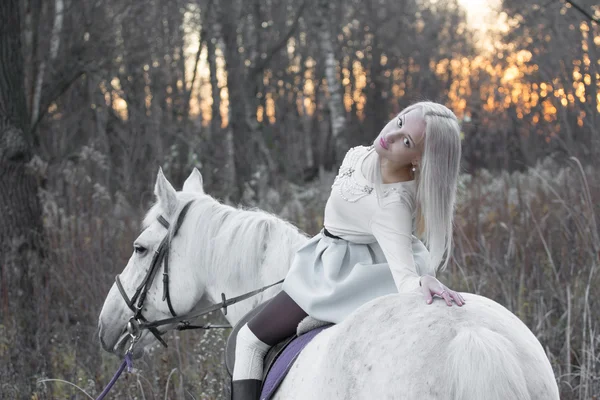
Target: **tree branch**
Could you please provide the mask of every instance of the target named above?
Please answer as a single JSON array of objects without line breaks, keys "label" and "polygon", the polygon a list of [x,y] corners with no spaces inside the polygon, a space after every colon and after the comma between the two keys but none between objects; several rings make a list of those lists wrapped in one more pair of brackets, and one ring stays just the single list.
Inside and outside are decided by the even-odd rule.
[{"label": "tree branch", "polygon": [[41,120],[45,115],[51,103],[57,99],[68,90],[71,85],[85,73],[82,67],[81,69],[75,69],[71,75],[65,79],[59,81],[54,85],[44,92],[46,95],[42,98],[44,99],[41,103],[39,114],[36,120],[32,124],[30,130],[32,134],[36,131],[38,125]]},{"label": "tree branch", "polygon": [[262,72],[267,66],[275,54],[283,48],[292,36],[296,30],[299,24],[299,20],[302,15],[305,8],[307,4],[307,0],[305,0],[299,7],[293,22],[289,30],[285,36],[267,52],[267,56],[257,65],[253,67],[248,75],[252,77]]},{"label": "tree branch", "polygon": [[591,21],[597,24],[600,24],[600,20],[589,13],[571,0],[564,0],[565,2],[569,4],[586,17]]},{"label": "tree branch", "polygon": [[[194,87],[197,75],[199,61],[204,43],[206,39],[206,34],[205,23],[209,23],[207,18],[203,18],[204,20],[201,27],[199,34],[199,47],[195,57],[194,69],[193,70],[190,88],[188,92],[185,104],[186,114],[190,113],[189,112],[189,104]],[[209,14],[210,12],[213,1],[209,0],[207,6],[206,10],[202,10],[203,13]],[[185,115],[188,117],[190,115]]]},{"label": "tree branch", "polygon": [[[48,63],[53,63],[57,56],[61,40],[60,35],[63,28],[64,6],[63,0],[55,0],[54,20],[51,34]],[[40,63],[37,74],[37,79],[34,80],[34,86],[31,110],[31,126],[37,121],[40,110],[41,92],[45,76],[47,62],[43,59]]]}]

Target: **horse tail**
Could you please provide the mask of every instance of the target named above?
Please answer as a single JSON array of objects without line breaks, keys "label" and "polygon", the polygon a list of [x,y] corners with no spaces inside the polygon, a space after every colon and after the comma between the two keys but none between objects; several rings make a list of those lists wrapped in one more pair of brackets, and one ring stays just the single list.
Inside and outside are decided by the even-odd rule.
[{"label": "horse tail", "polygon": [[531,400],[522,367],[514,344],[503,336],[489,329],[480,327],[461,329],[449,345],[448,362],[447,367],[450,374],[449,378],[450,398],[456,400],[476,400],[480,399],[495,400],[515,399],[522,400]]}]

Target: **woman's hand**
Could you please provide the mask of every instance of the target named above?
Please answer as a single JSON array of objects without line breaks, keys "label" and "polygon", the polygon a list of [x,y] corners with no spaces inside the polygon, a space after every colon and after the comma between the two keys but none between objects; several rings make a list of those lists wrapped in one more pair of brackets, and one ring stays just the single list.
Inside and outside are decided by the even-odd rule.
[{"label": "woman's hand", "polygon": [[462,306],[465,302],[464,298],[457,292],[453,291],[449,289],[434,277],[429,275],[423,275],[420,280],[422,290],[426,300],[427,304],[431,304],[433,300],[433,294],[437,295],[443,298],[446,302],[448,306],[452,306],[452,300],[454,300],[458,306]]}]

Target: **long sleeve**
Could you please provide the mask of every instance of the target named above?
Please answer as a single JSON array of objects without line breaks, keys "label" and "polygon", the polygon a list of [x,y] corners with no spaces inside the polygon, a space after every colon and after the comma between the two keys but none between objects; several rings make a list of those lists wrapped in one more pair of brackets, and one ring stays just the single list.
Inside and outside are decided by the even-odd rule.
[{"label": "long sleeve", "polygon": [[398,201],[393,201],[382,206],[373,216],[371,220],[371,228],[374,236],[383,251],[390,268],[395,283],[399,293],[403,293],[417,290],[419,287],[419,281],[420,277],[416,271],[415,261],[413,256],[412,237],[412,217],[410,209],[404,202]]}]

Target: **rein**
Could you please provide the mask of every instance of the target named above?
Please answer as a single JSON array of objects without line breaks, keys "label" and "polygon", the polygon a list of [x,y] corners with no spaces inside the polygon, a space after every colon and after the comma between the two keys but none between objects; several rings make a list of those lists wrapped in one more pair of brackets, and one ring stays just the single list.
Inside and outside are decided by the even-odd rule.
[{"label": "rein", "polygon": [[283,282],[284,280],[279,281],[236,297],[228,299],[226,298],[224,293],[221,294],[222,302],[205,308],[194,313],[190,313],[180,316],[176,316],[151,322],[146,322],[139,324],[139,329],[146,329],[151,330],[161,326],[178,323],[180,324],[175,328],[179,330],[194,329],[200,329],[215,328],[218,326],[191,326],[189,320],[198,318],[202,316],[221,309],[224,309],[224,314],[227,315],[227,307],[254,296],[274,286]]},{"label": "rein", "polygon": [[111,380],[104,389],[101,393],[95,400],[103,400],[114,385],[126,367],[130,373],[132,369],[132,353],[127,352],[124,360],[121,364],[119,368]]},{"label": "rein", "polygon": [[[227,325],[192,325],[189,321],[224,308],[224,314],[227,315],[227,307],[254,296],[274,286],[283,282],[283,280],[229,299],[222,293],[220,303],[210,306],[195,312],[187,313],[183,315],[176,315],[171,302],[169,291],[169,266],[168,257],[171,240],[178,232],[193,201],[186,203],[178,217],[172,231],[167,233],[155,251],[149,270],[131,298],[129,298],[120,280],[119,275],[115,276],[115,282],[120,293],[129,308],[134,312],[134,316],[128,321],[127,329],[132,339],[132,344],[136,342],[143,330],[149,330],[164,347],[168,347],[162,336],[165,332],[161,332],[156,328],[166,325],[177,324],[175,329],[180,330],[222,328],[231,328]],[[163,293],[162,300],[166,301],[172,317],[154,321],[148,321],[142,313],[146,296],[161,265],[163,265]],[[163,217],[159,215],[156,219],[168,230],[170,226],[169,222]]]},{"label": "rein", "polygon": [[[131,342],[125,354],[125,358],[114,376],[96,400],[102,400],[113,386],[125,368],[130,372],[132,368],[133,347],[141,337],[143,330],[149,330],[163,346],[169,347],[161,335],[166,332],[160,332],[157,328],[165,325],[178,324],[175,329],[180,330],[222,328],[232,328],[227,325],[213,325],[209,324],[204,326],[192,325],[189,321],[224,308],[224,314],[227,315],[227,307],[254,296],[274,286],[283,282],[283,280],[274,283],[230,299],[227,299],[224,293],[221,294],[222,302],[205,308],[199,311],[178,316],[173,309],[169,293],[169,268],[168,257],[171,240],[177,233],[193,201],[186,203],[178,217],[172,233],[168,232],[155,251],[149,270],[131,298],[129,298],[120,280],[119,275],[115,276],[115,282],[120,293],[128,307],[135,313],[128,322],[126,328]],[[161,265],[163,265],[163,293],[162,300],[166,301],[172,317],[149,322],[143,315],[142,311],[147,294]],[[165,218],[159,215],[156,219],[169,231],[170,224]]]},{"label": "rein", "polygon": [[[267,289],[283,282],[284,279],[264,287],[227,300],[222,292],[222,302],[203,309],[195,313],[190,313],[180,316],[149,322],[140,313],[138,318],[143,319],[144,323],[139,323],[139,320],[132,316],[126,327],[132,341],[125,355],[124,360],[113,377],[96,400],[103,400],[114,385],[126,367],[129,373],[134,366],[132,360],[133,355],[132,351],[135,344],[140,338],[143,329],[147,329],[154,334],[165,347],[168,346],[156,328],[160,326],[176,323],[180,323],[175,329],[180,330],[222,328],[232,328],[228,325],[209,325],[199,326],[191,325],[189,320],[194,319],[220,309],[224,309],[226,315],[228,306],[251,297]],[[137,313],[134,307],[132,307],[133,303],[127,296],[121,285],[117,274],[116,281],[120,291],[129,307]]]}]

